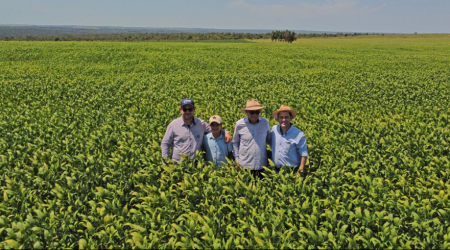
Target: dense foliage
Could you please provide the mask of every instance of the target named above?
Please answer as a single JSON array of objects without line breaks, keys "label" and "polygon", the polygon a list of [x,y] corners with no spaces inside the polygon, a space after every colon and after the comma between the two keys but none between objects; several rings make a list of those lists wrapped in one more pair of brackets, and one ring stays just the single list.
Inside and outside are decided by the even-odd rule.
[{"label": "dense foliage", "polygon": [[273,41],[282,41],[291,43],[296,40],[297,40],[296,33],[293,31],[285,30],[287,31],[283,31],[275,30],[277,31],[272,31],[270,38]]},{"label": "dense foliage", "polygon": [[[278,43],[258,44],[164,43],[0,42],[0,248],[125,248],[133,247],[156,248],[306,248],[389,247],[448,248],[450,240],[449,168],[450,41],[448,37],[410,38],[384,38],[325,39],[305,40],[289,45]],[[160,143],[169,122],[179,116],[179,101],[187,96],[197,102],[196,116],[205,119],[216,113],[224,119],[224,128],[232,132],[234,123],[245,115],[240,111],[247,99],[256,98],[266,107],[262,114],[273,125],[278,123],[269,115],[283,103],[300,112],[292,123],[306,133],[310,153],[307,168],[312,175],[298,179],[286,169],[277,175],[268,167],[265,180],[255,182],[247,171],[217,171],[198,156],[199,165],[188,161],[181,164],[161,165]]]}]

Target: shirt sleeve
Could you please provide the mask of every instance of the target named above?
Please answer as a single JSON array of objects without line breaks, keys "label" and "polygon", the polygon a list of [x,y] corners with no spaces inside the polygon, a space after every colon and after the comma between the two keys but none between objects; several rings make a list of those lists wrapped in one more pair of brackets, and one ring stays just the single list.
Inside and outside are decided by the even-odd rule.
[{"label": "shirt sleeve", "polygon": [[166,130],[166,132],[161,143],[162,157],[165,159],[169,156],[170,150],[171,145],[172,147],[173,141],[173,129],[172,124],[169,124],[169,125]]},{"label": "shirt sleeve", "polygon": [[203,134],[207,134],[212,132],[208,123],[207,124],[204,120],[200,119],[199,119],[201,123],[201,125],[204,129],[205,133]]},{"label": "shirt sleeve", "polygon": [[306,138],[303,133],[298,144],[297,151],[299,155],[303,157],[307,157],[308,155],[307,145],[306,140]]},{"label": "shirt sleeve", "polygon": [[239,156],[240,140],[240,136],[236,125],[233,137],[233,145],[234,155],[236,162],[239,162]]},{"label": "shirt sleeve", "polygon": [[227,145],[226,143],[227,149],[228,152],[232,152],[233,151],[233,147],[232,143],[228,143]]}]

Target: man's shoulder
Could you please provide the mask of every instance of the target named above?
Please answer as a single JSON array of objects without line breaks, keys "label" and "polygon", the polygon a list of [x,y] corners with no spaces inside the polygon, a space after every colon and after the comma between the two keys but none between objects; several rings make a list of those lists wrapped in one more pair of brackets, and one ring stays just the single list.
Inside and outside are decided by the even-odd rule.
[{"label": "man's shoulder", "polygon": [[169,126],[173,126],[175,125],[182,124],[182,117],[179,117],[173,120],[169,123]]},{"label": "man's shoulder", "polygon": [[240,119],[235,123],[237,127],[239,125],[245,124],[245,118],[242,118]]},{"label": "man's shoulder", "polygon": [[269,122],[266,118],[262,117],[260,117],[260,122],[263,124],[269,124]]},{"label": "man's shoulder", "polygon": [[294,126],[292,126],[293,132],[292,130],[293,134],[294,134],[300,137],[305,136],[303,131],[298,128]]},{"label": "man's shoulder", "polygon": [[196,117],[194,117],[194,121],[196,125],[206,123],[203,119]]}]

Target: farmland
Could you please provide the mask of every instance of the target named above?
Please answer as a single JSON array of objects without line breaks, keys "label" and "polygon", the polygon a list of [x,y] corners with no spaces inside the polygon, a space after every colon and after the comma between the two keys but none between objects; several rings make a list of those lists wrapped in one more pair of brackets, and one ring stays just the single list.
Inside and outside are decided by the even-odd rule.
[{"label": "farmland", "polygon": [[[200,43],[25,42],[0,42],[0,248],[315,248],[319,247],[336,248],[450,248],[449,164],[450,52],[450,35],[426,36],[383,36],[331,39],[301,39],[291,44],[266,42],[258,43]],[[282,104],[288,105],[299,113],[292,123],[305,132],[310,156],[306,167],[312,175],[300,179],[285,169],[278,175],[268,169],[264,181],[250,181],[251,175],[245,171],[217,171],[198,156],[199,164],[187,162],[162,166],[160,143],[169,122],[179,116],[179,103],[182,98],[192,98],[196,103],[196,116],[207,120],[213,113],[221,116],[228,131],[233,132],[235,122],[245,115],[239,111],[247,99],[256,98],[266,108],[261,114],[273,125],[278,124],[271,114]]]}]

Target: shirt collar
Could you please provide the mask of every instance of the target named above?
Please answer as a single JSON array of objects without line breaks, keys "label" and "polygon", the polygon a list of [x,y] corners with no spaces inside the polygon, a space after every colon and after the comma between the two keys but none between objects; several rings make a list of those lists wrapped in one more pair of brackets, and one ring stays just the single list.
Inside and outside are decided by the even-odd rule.
[{"label": "shirt collar", "polygon": [[[198,118],[194,117],[193,116],[193,121],[191,125],[191,126],[195,126],[196,124],[196,119]],[[180,118],[182,122],[182,126],[188,126],[185,122],[183,118],[181,116]]]},{"label": "shirt collar", "polygon": [[[250,123],[249,120],[248,116],[247,115],[244,119],[244,120],[246,123]],[[257,123],[259,123],[260,122],[262,118],[259,116],[258,119]]]},{"label": "shirt collar", "polygon": [[211,135],[210,139],[219,140],[224,138],[223,137],[222,133],[220,133],[219,137],[216,139],[214,137],[212,133],[211,131],[210,135]]}]

